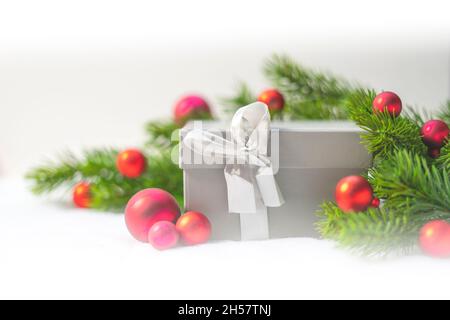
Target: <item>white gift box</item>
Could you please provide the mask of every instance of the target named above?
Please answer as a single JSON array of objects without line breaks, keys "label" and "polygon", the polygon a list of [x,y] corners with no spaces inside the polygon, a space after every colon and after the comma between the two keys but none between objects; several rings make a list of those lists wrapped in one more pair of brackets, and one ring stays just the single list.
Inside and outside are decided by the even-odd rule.
[{"label": "white gift box", "polygon": [[[270,126],[268,153],[272,161],[277,188],[269,184],[269,196],[279,190],[282,198],[279,206],[261,205],[264,201],[257,203],[255,212],[235,213],[230,205],[230,196],[238,205],[247,203],[257,193],[263,192],[261,184],[252,189],[251,184],[233,184],[234,176],[228,178],[225,172],[227,155],[219,153],[199,154],[182,142],[194,131],[199,132],[195,126],[201,126],[200,130],[209,134],[229,140],[230,131],[226,123],[210,121],[189,123],[180,132],[180,165],[184,173],[184,197],[186,210],[199,211],[206,215],[212,223],[212,239],[242,240],[288,237],[317,237],[315,224],[317,220],[315,212],[324,201],[334,199],[335,186],[342,177],[362,173],[371,165],[371,157],[361,143],[360,138],[361,129],[349,122],[339,121],[273,122]],[[243,164],[238,166],[237,173],[242,175],[239,169],[249,165]],[[263,179],[271,177],[263,175]],[[250,170],[250,175],[255,173]]]}]

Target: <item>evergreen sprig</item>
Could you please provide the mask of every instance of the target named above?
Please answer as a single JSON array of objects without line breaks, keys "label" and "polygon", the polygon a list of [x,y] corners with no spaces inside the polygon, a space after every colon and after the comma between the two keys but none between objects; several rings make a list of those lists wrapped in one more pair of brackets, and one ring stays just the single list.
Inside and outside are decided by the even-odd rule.
[{"label": "evergreen sprig", "polygon": [[299,64],[291,58],[281,55],[275,55],[267,61],[264,70],[265,74],[271,81],[273,85],[285,95],[286,105],[284,115],[291,119],[297,120],[298,119],[346,119],[347,115],[345,107],[345,102],[348,96],[355,90],[353,86],[345,80],[330,74],[309,69]]},{"label": "evergreen sprig", "polygon": [[413,251],[417,242],[417,224],[411,223],[410,215],[394,210],[369,208],[366,212],[350,213],[345,213],[335,204],[331,202],[325,202],[317,213],[320,219],[317,225],[318,230],[324,238],[330,239],[336,241],[341,246],[366,256],[384,256],[390,254],[408,253]]},{"label": "evergreen sprig", "polygon": [[442,106],[441,111],[438,117],[440,119],[444,121],[448,124],[450,125],[450,100],[447,100],[446,104]]},{"label": "evergreen sprig", "polygon": [[420,132],[420,125],[410,117],[393,117],[388,112],[378,113],[374,113],[372,109],[372,102],[377,94],[372,90],[357,90],[351,95],[347,101],[347,106],[350,118],[365,131],[361,136],[363,143],[371,154],[382,159],[388,157],[396,151],[405,148],[419,154],[426,154],[426,148],[421,139]]},{"label": "evergreen sprig", "polygon": [[[287,56],[275,55],[265,63],[264,71],[266,76],[271,82],[274,87],[281,91],[285,99],[285,106],[282,113],[273,114],[277,118],[300,120],[305,119],[309,120],[348,119],[344,101],[358,88],[353,86],[346,81],[335,76],[303,67]],[[235,95],[229,98],[223,99],[223,103],[227,106],[227,111],[234,112],[237,108],[255,101],[257,97],[252,92],[247,84],[241,83]]]},{"label": "evergreen sprig", "polygon": [[80,181],[88,181],[91,185],[92,207],[96,209],[118,211],[122,210],[132,195],[145,188],[155,187],[162,188],[173,194],[181,204],[182,202],[182,172],[172,160],[170,150],[165,150],[147,157],[147,169],[140,177],[133,179],[124,177],[116,170],[116,159],[119,151],[114,149],[97,149],[86,151],[80,158],[68,152],[55,161],[49,161],[43,165],[31,170],[26,177],[33,182],[32,191],[36,194],[48,193],[64,186],[69,188]]}]

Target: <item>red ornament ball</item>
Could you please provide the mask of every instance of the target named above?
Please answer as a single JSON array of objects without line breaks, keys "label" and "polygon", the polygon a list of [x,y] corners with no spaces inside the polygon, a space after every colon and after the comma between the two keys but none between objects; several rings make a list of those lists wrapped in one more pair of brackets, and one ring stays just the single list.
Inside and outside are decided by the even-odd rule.
[{"label": "red ornament ball", "polygon": [[395,117],[399,116],[402,110],[402,104],[401,100],[398,95],[393,92],[386,91],[377,95],[373,101],[373,110],[375,113],[379,112],[383,112],[387,111],[390,114]]},{"label": "red ornament ball", "polygon": [[423,252],[430,256],[443,258],[450,257],[450,224],[443,220],[435,220],[426,224],[422,227],[420,231],[419,242]]},{"label": "red ornament ball", "polygon": [[283,96],[278,90],[274,89],[268,89],[264,91],[259,95],[257,100],[266,104],[271,112],[276,112],[281,111],[284,107],[285,101]]},{"label": "red ornament ball", "polygon": [[124,176],[128,178],[137,178],[142,175],[146,168],[146,159],[142,152],[138,150],[134,149],[129,149],[122,151],[118,154],[116,162],[116,166],[118,171]]},{"label": "red ornament ball", "polygon": [[212,118],[211,110],[208,104],[202,97],[194,95],[189,95],[191,96],[186,96],[177,101],[174,108],[174,120],[177,125],[181,127],[189,120],[202,119],[208,119]]},{"label": "red ornament ball", "polygon": [[208,241],[211,235],[211,226],[210,222],[206,216],[199,212],[189,211],[182,215],[178,220],[176,224],[177,231],[178,231],[184,243],[188,245],[192,245],[204,243]]},{"label": "red ornament ball", "polygon": [[449,136],[450,130],[446,123],[440,120],[430,120],[423,125],[421,129],[422,139],[425,145],[429,147],[438,148],[442,147],[445,143]]},{"label": "red ornament ball", "polygon": [[336,187],[335,195],[337,204],[341,210],[347,213],[353,212],[364,211],[372,204],[373,198],[373,190],[371,186],[366,179],[360,176],[348,176],[341,179],[338,183]]},{"label": "red ornament ball", "polygon": [[176,200],[171,194],[161,189],[155,188],[150,188],[137,192],[129,201],[125,210],[125,220],[127,228],[133,237],[140,241],[144,242],[148,242],[148,234],[151,227],[158,221],[168,221],[175,222],[180,215],[180,209]]},{"label": "red ornament ball", "polygon": [[380,204],[380,199],[375,197],[372,200],[371,204],[369,205],[374,208],[379,208]]},{"label": "red ornament ball", "polygon": [[431,158],[435,159],[439,157],[440,155],[440,148],[438,147],[430,147],[428,150],[428,154]]},{"label": "red ornament ball", "polygon": [[90,188],[90,184],[86,182],[81,182],[77,184],[76,184],[73,190],[73,202],[77,207],[82,208],[88,208],[91,206],[92,198]]},{"label": "red ornament ball", "polygon": [[148,242],[155,248],[159,250],[165,250],[173,247],[177,244],[179,237],[178,231],[177,231],[174,223],[169,221],[158,221],[151,227],[148,233]]}]

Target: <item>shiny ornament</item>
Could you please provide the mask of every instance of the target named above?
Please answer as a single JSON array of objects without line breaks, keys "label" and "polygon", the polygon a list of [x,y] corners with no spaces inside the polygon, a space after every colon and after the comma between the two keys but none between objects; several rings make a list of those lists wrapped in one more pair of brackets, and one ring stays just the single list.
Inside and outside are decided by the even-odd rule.
[{"label": "shiny ornament", "polygon": [[450,257],[450,224],[443,220],[435,220],[426,224],[422,227],[420,231],[419,242],[420,246],[424,253],[430,256],[443,258]]},{"label": "shiny ornament", "polygon": [[422,139],[425,145],[429,147],[435,148],[439,148],[443,146],[448,138],[450,132],[449,128],[445,122],[440,120],[429,120],[422,126],[421,131]]},{"label": "shiny ornament", "polygon": [[430,147],[428,150],[428,154],[431,158],[435,159],[439,157],[440,155],[440,148],[438,147]]},{"label": "shiny ornament", "polygon": [[386,91],[377,95],[373,101],[373,110],[375,113],[379,112],[383,112],[387,111],[391,115],[396,117],[399,116],[402,110],[402,104],[401,100],[398,95],[393,92]]},{"label": "shiny ornament", "polygon": [[337,204],[341,210],[347,213],[353,212],[364,211],[372,204],[373,198],[373,190],[371,186],[366,179],[360,176],[348,176],[341,179],[338,183],[336,187],[335,195]]},{"label": "shiny ornament", "polygon": [[181,127],[189,120],[202,119],[208,119],[212,118],[211,110],[208,104],[202,97],[194,95],[182,97],[175,105],[174,110],[174,120],[177,125]]},{"label": "shiny ornament", "polygon": [[369,205],[374,208],[379,208],[380,204],[380,199],[375,197],[372,200],[371,204]]},{"label": "shiny ornament", "polygon": [[159,250],[165,250],[173,247],[177,244],[179,237],[178,231],[177,231],[174,223],[169,221],[158,221],[151,227],[148,233],[148,242],[155,248]]},{"label": "shiny ornament", "polygon": [[207,217],[201,213],[193,211],[189,211],[182,215],[178,220],[176,224],[177,231],[178,231],[184,243],[189,245],[193,245],[207,242],[211,235],[211,225]]},{"label": "shiny ornament", "polygon": [[77,184],[76,184],[73,190],[73,202],[77,207],[82,208],[88,208],[91,206],[92,198],[90,188],[90,184],[86,182],[81,182]]},{"label": "shiny ornament", "polygon": [[124,176],[128,178],[137,178],[142,175],[146,168],[146,159],[142,152],[138,150],[134,149],[129,149],[122,151],[118,154],[116,162],[116,166],[118,171]]},{"label": "shiny ornament", "polygon": [[283,96],[278,90],[274,89],[267,89],[260,94],[257,100],[266,104],[271,112],[277,112],[281,111],[284,107],[285,101]]},{"label": "shiny ornament", "polygon": [[180,209],[174,197],[169,193],[161,189],[155,188],[150,188],[137,192],[129,201],[125,210],[125,220],[127,228],[133,237],[140,241],[144,242],[148,242],[148,233],[153,224],[159,221],[168,221],[175,222],[180,215]]}]

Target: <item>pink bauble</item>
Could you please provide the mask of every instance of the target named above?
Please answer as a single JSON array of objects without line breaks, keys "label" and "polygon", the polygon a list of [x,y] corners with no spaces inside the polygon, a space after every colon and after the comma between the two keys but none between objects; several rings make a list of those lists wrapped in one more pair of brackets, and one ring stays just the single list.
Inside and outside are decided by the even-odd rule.
[{"label": "pink bauble", "polygon": [[148,233],[148,242],[155,248],[159,250],[163,250],[168,249],[173,247],[178,243],[179,235],[176,229],[175,224],[169,221],[160,221],[153,224]]},{"label": "pink bauble", "polygon": [[125,220],[127,228],[133,237],[140,241],[144,242],[148,242],[148,233],[153,224],[159,221],[168,221],[175,222],[180,215],[180,209],[174,197],[169,193],[161,189],[155,188],[149,188],[136,193],[129,201],[125,210]]},{"label": "pink bauble", "polygon": [[179,126],[183,126],[188,120],[200,119],[211,118],[211,112],[210,108],[208,104],[202,97],[194,95],[189,95],[191,96],[186,96],[177,101],[174,108],[174,120]]}]

